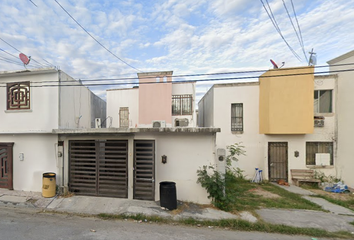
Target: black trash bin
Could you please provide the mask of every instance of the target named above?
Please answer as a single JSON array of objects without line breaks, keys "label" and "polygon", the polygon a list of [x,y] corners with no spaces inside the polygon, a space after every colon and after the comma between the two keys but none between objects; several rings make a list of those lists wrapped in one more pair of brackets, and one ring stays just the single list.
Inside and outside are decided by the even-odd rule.
[{"label": "black trash bin", "polygon": [[165,208],[169,210],[172,210],[177,209],[177,203],[176,188],[176,184],[177,183],[173,182],[163,181],[165,182],[160,182],[160,206]]}]

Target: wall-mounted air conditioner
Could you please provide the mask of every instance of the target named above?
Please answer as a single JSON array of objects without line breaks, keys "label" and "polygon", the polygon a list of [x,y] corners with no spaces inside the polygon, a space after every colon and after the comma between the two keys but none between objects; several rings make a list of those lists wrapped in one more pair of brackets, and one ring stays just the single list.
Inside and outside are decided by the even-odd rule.
[{"label": "wall-mounted air conditioner", "polygon": [[95,128],[101,128],[101,119],[99,118],[95,118]]},{"label": "wall-mounted air conditioner", "polygon": [[186,118],[179,118],[181,119],[176,119],[175,122],[175,127],[188,127],[189,123],[189,120]]},{"label": "wall-mounted air conditioner", "polygon": [[316,165],[325,166],[331,165],[330,164],[330,154],[328,153],[316,153],[315,156],[315,161]]},{"label": "wall-mounted air conditioner", "polygon": [[166,122],[163,120],[154,120],[152,123],[152,127],[155,128],[159,128],[164,127],[162,128],[166,127]]},{"label": "wall-mounted air conditioner", "polygon": [[324,127],[324,117],[315,117],[314,120],[314,127]]}]

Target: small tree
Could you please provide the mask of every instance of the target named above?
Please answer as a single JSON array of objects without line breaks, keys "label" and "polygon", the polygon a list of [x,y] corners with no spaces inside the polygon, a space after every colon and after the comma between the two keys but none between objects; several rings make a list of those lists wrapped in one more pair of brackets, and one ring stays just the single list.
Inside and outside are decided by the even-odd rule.
[{"label": "small tree", "polygon": [[[214,205],[219,208],[226,211],[230,210],[230,204],[233,200],[225,188],[228,182],[234,180],[235,177],[243,177],[242,170],[238,169],[231,169],[232,161],[238,161],[238,157],[241,155],[245,155],[246,152],[241,144],[242,143],[236,143],[227,147],[229,153],[226,157],[226,173],[222,174],[216,170],[213,166],[209,166],[204,165],[201,169],[197,170],[198,179],[196,183],[200,183],[202,187],[206,189],[208,193],[208,198],[211,198]],[[212,170],[210,174],[208,171],[208,168]]]}]

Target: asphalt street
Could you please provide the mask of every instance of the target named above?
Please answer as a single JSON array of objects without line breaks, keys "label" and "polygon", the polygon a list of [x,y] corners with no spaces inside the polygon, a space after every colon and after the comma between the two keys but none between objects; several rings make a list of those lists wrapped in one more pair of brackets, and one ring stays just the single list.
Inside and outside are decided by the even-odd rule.
[{"label": "asphalt street", "polygon": [[140,223],[132,220],[103,220],[91,217],[80,217],[75,215],[58,213],[42,213],[33,208],[22,208],[0,207],[0,240],[35,240],[62,239],[69,240],[73,239],[78,240],[85,239],[106,240],[113,239],[117,240],[148,239],[161,240],[184,239],[188,240],[199,239],[236,239],[245,240],[249,239],[272,240],[270,239],[294,240],[311,239],[311,237],[305,236],[291,236],[276,234],[269,234],[261,232],[247,232],[233,231],[225,229],[217,229],[205,227],[190,227],[166,224],[160,224],[145,222]]}]

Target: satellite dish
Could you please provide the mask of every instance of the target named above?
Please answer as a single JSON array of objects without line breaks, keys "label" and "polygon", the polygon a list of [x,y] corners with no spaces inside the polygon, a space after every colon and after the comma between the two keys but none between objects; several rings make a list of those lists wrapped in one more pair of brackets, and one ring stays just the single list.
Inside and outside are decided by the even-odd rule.
[{"label": "satellite dish", "polygon": [[278,66],[271,58],[270,61],[272,64],[274,69],[278,69]]},{"label": "satellite dish", "polygon": [[19,55],[20,60],[25,64],[23,65],[28,65],[31,59],[31,56],[27,57],[25,54],[21,53]]}]

